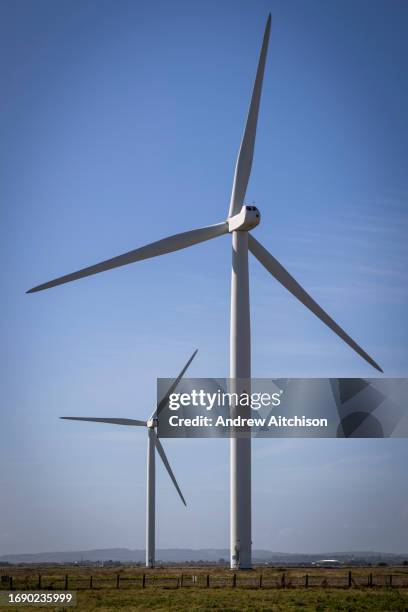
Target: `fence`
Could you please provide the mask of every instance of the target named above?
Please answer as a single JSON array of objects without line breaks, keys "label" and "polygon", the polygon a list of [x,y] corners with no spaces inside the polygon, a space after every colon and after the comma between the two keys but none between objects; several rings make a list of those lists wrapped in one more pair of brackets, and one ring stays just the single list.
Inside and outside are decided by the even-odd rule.
[{"label": "fence", "polygon": [[165,588],[169,589],[186,588],[245,588],[249,589],[298,588],[379,588],[408,588],[408,571],[402,571],[386,574],[374,572],[367,573],[347,571],[331,574],[323,571],[319,573],[296,573],[284,571],[273,573],[240,573],[228,574],[204,573],[190,574],[138,573],[133,575],[128,573],[90,574],[64,574],[60,575],[44,573],[36,575],[32,573],[24,575],[1,575],[0,590],[31,590],[35,589],[48,590],[121,589]]}]

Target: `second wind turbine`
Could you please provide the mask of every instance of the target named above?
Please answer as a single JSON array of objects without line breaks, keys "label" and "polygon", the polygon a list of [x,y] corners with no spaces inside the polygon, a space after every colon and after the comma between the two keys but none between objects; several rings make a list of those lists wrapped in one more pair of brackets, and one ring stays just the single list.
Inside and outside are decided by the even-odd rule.
[{"label": "second wind turbine", "polygon": [[147,482],[146,517],[146,567],[154,567],[155,563],[155,510],[156,486],[155,453],[157,451],[185,507],[186,503],[168,460],[163,447],[156,433],[158,418],[161,412],[166,406],[171,395],[175,390],[198,351],[196,349],[178,376],[174,381],[167,392],[158,404],[153,413],[147,421],[126,418],[86,417],[81,417],[65,416],[60,418],[66,420],[93,422],[125,426],[147,427],[148,436],[147,461]]}]

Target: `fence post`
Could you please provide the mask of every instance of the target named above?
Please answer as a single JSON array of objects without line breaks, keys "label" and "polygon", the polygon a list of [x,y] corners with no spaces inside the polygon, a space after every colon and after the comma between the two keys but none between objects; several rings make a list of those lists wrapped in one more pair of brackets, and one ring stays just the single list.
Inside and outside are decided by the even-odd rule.
[{"label": "fence post", "polygon": [[389,577],[389,586],[391,587],[393,586],[392,581],[392,573]]},{"label": "fence post", "polygon": [[42,587],[41,578],[41,574],[39,574],[38,579],[38,589],[41,589]]},{"label": "fence post", "polygon": [[94,588],[93,587],[93,577],[91,574],[90,579],[90,589]]},{"label": "fence post", "polygon": [[236,573],[233,574],[233,578],[232,587],[234,588],[236,587],[237,579]]},{"label": "fence post", "polygon": [[349,571],[348,576],[348,587],[351,587],[352,585],[352,573],[353,572]]},{"label": "fence post", "polygon": [[286,584],[285,572],[284,574],[283,572],[281,579],[281,587],[284,588]]},{"label": "fence post", "polygon": [[307,573],[305,576],[305,587],[308,588],[309,582],[309,576]]},{"label": "fence post", "polygon": [[208,589],[210,586],[210,576],[208,573],[206,579],[206,585]]},{"label": "fence post", "polygon": [[11,575],[9,578],[9,589],[10,591],[13,590],[13,579]]},{"label": "fence post", "polygon": [[68,575],[65,575],[65,584],[64,589],[67,590],[68,590]]},{"label": "fence post", "polygon": [[181,574],[180,583],[180,587],[183,587],[183,574]]},{"label": "fence post", "polygon": [[373,585],[373,575],[371,572],[369,575],[369,586],[372,587]]},{"label": "fence post", "polygon": [[146,580],[146,576],[147,575],[143,574],[142,579],[142,588],[145,588]]},{"label": "fence post", "polygon": [[117,574],[116,584],[116,588],[119,588],[120,580],[120,574]]},{"label": "fence post", "polygon": [[259,588],[262,588],[262,582],[263,578],[262,574],[260,574],[259,581]]}]

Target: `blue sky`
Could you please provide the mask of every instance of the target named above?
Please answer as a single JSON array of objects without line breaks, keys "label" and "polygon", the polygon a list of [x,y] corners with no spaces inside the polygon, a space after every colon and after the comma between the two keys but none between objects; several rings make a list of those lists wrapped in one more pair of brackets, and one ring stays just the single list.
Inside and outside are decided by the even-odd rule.
[{"label": "blue sky", "polygon": [[[175,375],[195,347],[200,348],[190,375],[224,377],[228,371],[230,243],[227,237],[161,258],[136,264],[38,294],[24,295],[31,286],[171,234],[224,220],[227,213],[234,166],[252,86],[265,20],[270,10],[273,19],[253,171],[246,198],[263,212],[256,236],[383,368],[386,376],[407,376],[407,265],[408,185],[406,176],[408,87],[406,77],[408,3],[404,2],[240,1],[205,2],[3,1],[1,6],[0,188],[3,274],[0,447],[2,504],[1,553],[117,546],[144,548],[145,476],[146,441],[144,432],[57,420],[60,415],[147,417],[155,404],[156,378]],[[264,440],[253,444],[253,547],[285,551],[368,549],[408,551],[407,440]],[[376,373],[297,302],[254,261],[251,265],[252,352],[253,376],[372,376]],[[226,440],[164,441],[189,507],[184,510],[163,468],[158,465],[158,547],[228,547],[228,444]]]}]

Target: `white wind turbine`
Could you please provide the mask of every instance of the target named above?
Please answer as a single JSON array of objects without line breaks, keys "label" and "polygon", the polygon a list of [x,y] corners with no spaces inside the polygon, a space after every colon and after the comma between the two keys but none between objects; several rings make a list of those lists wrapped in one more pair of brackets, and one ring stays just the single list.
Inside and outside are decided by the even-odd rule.
[{"label": "white wind turbine", "polygon": [[160,401],[153,413],[147,421],[125,418],[107,418],[85,417],[60,417],[61,419],[77,421],[82,421],[141,427],[147,427],[148,435],[147,462],[147,489],[146,512],[146,567],[154,567],[155,563],[155,451],[157,451],[184,505],[186,506],[186,502],[184,498],[171,468],[163,447],[158,437],[156,432],[158,417],[167,404],[170,396],[176,388],[197,352],[196,349],[184,367],[167,392]]},{"label": "white wind turbine", "polygon": [[[117,267],[172,252],[230,233],[232,238],[231,318],[230,323],[230,379],[234,380],[236,392],[245,389],[248,393],[251,373],[249,285],[248,268],[248,249],[272,276],[365,360],[382,373],[381,368],[316,302],[285,269],[249,232],[260,223],[260,213],[256,207],[243,205],[252,165],[261,92],[271,24],[271,14],[267,21],[249,110],[235,168],[228,218],[220,223],[174,235],[70,274],[58,278],[30,289],[28,293],[39,291]],[[237,437],[230,440],[230,547],[232,568],[251,568],[251,438]]]}]

